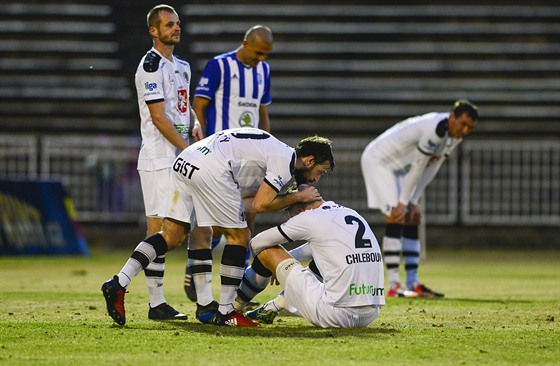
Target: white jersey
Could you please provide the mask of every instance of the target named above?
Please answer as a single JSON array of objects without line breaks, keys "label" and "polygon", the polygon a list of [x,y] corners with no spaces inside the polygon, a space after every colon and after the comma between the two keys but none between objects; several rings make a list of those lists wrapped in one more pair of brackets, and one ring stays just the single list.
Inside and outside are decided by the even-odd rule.
[{"label": "white jersey", "polygon": [[295,150],[265,131],[255,128],[239,128],[221,131],[201,141],[199,145],[205,146],[196,149],[207,149],[220,155],[227,163],[243,197],[249,197],[254,196],[263,180],[280,194],[285,194],[295,180],[294,175],[296,157]]},{"label": "white jersey", "polygon": [[166,116],[175,126],[181,135],[188,141],[188,133],[190,125],[190,107],[189,94],[191,75],[190,63],[174,56],[172,62],[163,56],[153,47],[141,60],[137,69],[135,79],[141,123],[142,146],[139,154],[138,165],[138,170],[152,171],[171,167],[177,153],[175,146],[164,137],[153,123],[148,107],[149,103],[164,102]]},{"label": "white jersey", "polygon": [[409,118],[394,125],[367,145],[363,154],[365,158],[374,159],[380,163],[390,168],[397,174],[406,174],[408,171],[415,157],[415,153],[418,151],[425,155],[429,155],[435,158],[447,157],[451,152],[462,140],[449,136],[447,128],[447,119],[450,113],[437,113],[435,112]]},{"label": "white jersey", "polygon": [[236,56],[236,50],[217,56],[209,61],[205,68],[195,91],[195,96],[203,97],[210,100],[206,113],[206,132],[207,136],[222,130],[241,127],[258,127],[259,119],[259,106],[271,104],[270,87],[270,66],[265,62],[260,62],[254,67],[249,67],[243,64]]},{"label": "white jersey", "polygon": [[[383,262],[379,245],[366,220],[354,210],[329,201],[314,209],[305,211],[291,218],[286,222],[277,227],[278,233],[266,237],[267,242],[273,241],[277,242],[302,240],[308,241],[311,248],[313,258],[323,278],[324,288],[323,302],[336,307],[356,307],[372,305],[377,306],[385,305],[384,276]],[[254,240],[259,240],[257,236]]]},{"label": "white jersey", "polygon": [[391,210],[399,202],[404,204],[417,203],[425,188],[435,176],[447,156],[459,145],[462,140],[451,137],[448,132],[448,119],[449,113],[438,113],[434,112],[410,118],[398,123],[390,128],[367,145],[361,156],[361,165],[367,192],[368,207],[380,209],[384,215],[389,215]]},{"label": "white jersey", "polygon": [[245,209],[242,198],[254,196],[263,181],[280,194],[286,193],[295,180],[294,173],[296,157],[295,150],[263,130],[252,128],[239,128],[219,132],[191,145],[180,153],[173,165],[173,176],[166,215],[180,221],[192,223],[196,220],[200,226],[217,226],[231,228],[246,227]]}]

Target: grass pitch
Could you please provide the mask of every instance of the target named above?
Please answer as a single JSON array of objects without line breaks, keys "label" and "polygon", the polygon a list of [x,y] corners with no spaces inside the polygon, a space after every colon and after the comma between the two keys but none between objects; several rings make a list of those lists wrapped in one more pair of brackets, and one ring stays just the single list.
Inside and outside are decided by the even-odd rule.
[{"label": "grass pitch", "polygon": [[[428,261],[420,267],[421,278],[429,286],[446,293],[446,298],[439,300],[409,299],[388,299],[378,319],[366,329],[318,329],[298,317],[282,314],[273,325],[249,329],[201,325],[194,317],[195,305],[186,299],[182,287],[186,251],[183,247],[167,255],[165,292],[168,303],[189,315],[189,321],[157,322],[147,320],[148,298],[143,274],[134,280],[126,297],[127,323],[123,328],[115,324],[107,315],[100,285],[121,268],[131,251],[103,251],[93,248],[91,257],[0,257],[0,365],[304,365],[557,365],[560,359],[560,251],[430,251]],[[280,288],[270,287],[255,299],[264,302],[274,297]],[[214,288],[217,297],[219,278],[214,277]]]}]

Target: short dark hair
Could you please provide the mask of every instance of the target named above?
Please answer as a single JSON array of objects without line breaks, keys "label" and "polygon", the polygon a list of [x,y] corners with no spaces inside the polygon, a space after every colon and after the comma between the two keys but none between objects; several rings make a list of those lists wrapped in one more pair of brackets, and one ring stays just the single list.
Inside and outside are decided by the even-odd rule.
[{"label": "short dark hair", "polygon": [[155,6],[148,12],[147,17],[147,24],[148,28],[152,27],[159,28],[160,19],[159,15],[161,11],[178,14],[177,13],[176,11],[172,6],[164,4],[160,4]]},{"label": "short dark hair", "polygon": [[327,161],[330,163],[330,170],[333,171],[335,165],[333,156],[332,151],[332,144],[331,140],[323,137],[317,136],[313,136],[302,139],[295,148],[296,153],[298,157],[313,156],[315,157],[315,163],[319,164],[323,163]]},{"label": "short dark hair", "polygon": [[460,99],[455,102],[453,106],[452,110],[455,116],[455,117],[459,117],[463,115],[465,112],[471,118],[475,121],[477,121],[479,117],[478,112],[478,107],[471,102],[465,99]]}]

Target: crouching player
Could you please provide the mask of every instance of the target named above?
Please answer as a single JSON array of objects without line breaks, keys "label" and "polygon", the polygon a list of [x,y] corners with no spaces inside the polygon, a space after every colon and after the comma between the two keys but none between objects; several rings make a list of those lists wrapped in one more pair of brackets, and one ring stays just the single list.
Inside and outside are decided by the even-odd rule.
[{"label": "crouching player", "polygon": [[[366,220],[353,210],[329,201],[320,200],[308,203],[292,205],[288,210],[291,217],[287,222],[263,232],[253,238],[250,245],[256,257],[251,267],[259,274],[244,277],[243,281],[253,282],[239,288],[265,289],[262,284],[268,282],[273,273],[284,290],[284,304],[278,304],[293,313],[303,317],[316,326],[326,328],[330,327],[341,328],[366,327],[379,316],[379,308],[385,304],[383,263],[378,243]],[[323,282],[312,272],[306,269],[279,244],[300,240],[307,241],[315,264],[323,279]],[[238,304],[242,305],[248,298],[238,291]],[[251,313],[258,315],[260,308]],[[299,189],[306,188],[303,184]]]}]

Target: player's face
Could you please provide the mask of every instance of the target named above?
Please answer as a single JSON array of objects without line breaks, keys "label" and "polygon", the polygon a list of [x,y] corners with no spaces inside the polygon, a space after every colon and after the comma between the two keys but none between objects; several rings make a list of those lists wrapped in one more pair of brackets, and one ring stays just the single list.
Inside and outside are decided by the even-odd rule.
[{"label": "player's face", "polygon": [[157,30],[157,37],[160,41],[162,43],[169,46],[178,44],[180,41],[181,31],[180,22],[177,14],[163,11],[159,13],[160,17],[160,22],[159,26]]},{"label": "player's face", "polygon": [[259,37],[250,42],[246,41],[243,44],[243,51],[242,55],[243,59],[241,61],[245,64],[251,67],[257,67],[258,63],[267,60],[268,56],[272,51],[272,45],[268,43],[263,41]]},{"label": "player's face", "polygon": [[448,122],[448,127],[449,135],[455,138],[461,138],[468,135],[476,125],[476,120],[473,120],[467,113],[463,113],[462,115],[457,117],[454,113],[451,113]]},{"label": "player's face", "polygon": [[306,184],[319,182],[322,176],[330,172],[330,164],[328,161],[320,164],[314,164],[310,167],[301,169],[300,170],[296,169],[295,172],[296,183],[299,185],[302,184]]}]

